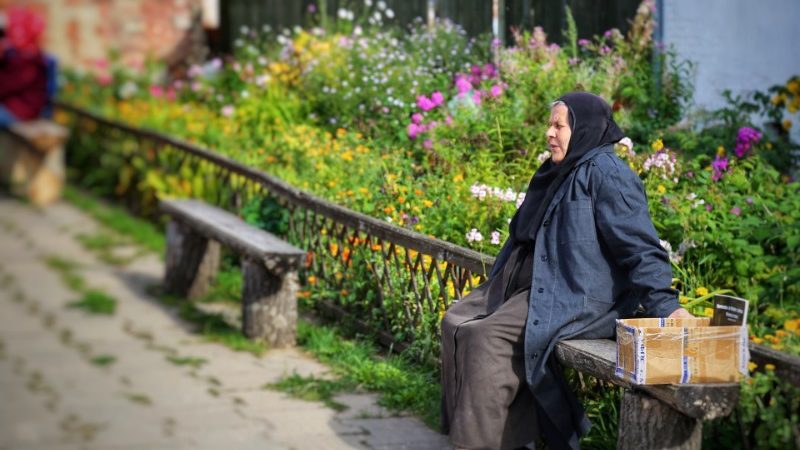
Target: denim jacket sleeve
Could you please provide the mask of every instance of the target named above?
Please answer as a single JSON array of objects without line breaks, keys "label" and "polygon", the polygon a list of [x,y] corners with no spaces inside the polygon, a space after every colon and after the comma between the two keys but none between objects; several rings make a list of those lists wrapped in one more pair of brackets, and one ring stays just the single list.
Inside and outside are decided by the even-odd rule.
[{"label": "denim jacket sleeve", "polygon": [[647,200],[641,180],[619,159],[612,157],[606,160],[609,164],[603,164],[603,174],[596,192],[595,207],[595,217],[598,236],[604,242],[620,269],[627,273],[633,295],[637,297],[649,316],[666,317],[679,307],[677,292],[671,288],[672,272],[668,254],[661,246],[649,214]]}]

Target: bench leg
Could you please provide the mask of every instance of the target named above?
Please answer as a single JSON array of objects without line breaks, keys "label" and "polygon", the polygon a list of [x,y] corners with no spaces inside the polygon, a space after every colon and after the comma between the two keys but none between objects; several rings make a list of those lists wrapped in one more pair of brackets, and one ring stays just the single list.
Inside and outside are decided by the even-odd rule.
[{"label": "bench leg", "polygon": [[196,298],[204,295],[216,277],[220,262],[220,244],[198,234],[185,225],[173,220],[167,224],[167,242],[166,267],[164,283],[164,291],[168,294],[186,298]]},{"label": "bench leg", "polygon": [[248,338],[262,340],[271,347],[276,348],[291,346],[295,345],[296,335],[297,307],[296,297],[297,291],[297,273],[293,271],[280,275],[276,275],[267,270],[263,262],[244,257],[242,263],[243,277],[242,300],[243,332]]},{"label": "bench leg", "polygon": [[658,400],[642,392],[626,390],[622,400],[619,423],[619,432],[617,448],[621,450],[645,450],[652,449],[697,450],[701,449],[702,422],[684,415]]}]

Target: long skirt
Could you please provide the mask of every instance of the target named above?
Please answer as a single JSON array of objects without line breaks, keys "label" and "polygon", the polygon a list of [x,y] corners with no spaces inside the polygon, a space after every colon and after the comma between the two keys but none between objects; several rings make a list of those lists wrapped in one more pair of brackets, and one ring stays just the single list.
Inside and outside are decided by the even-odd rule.
[{"label": "long skirt", "polygon": [[506,289],[520,253],[515,250],[502,272],[476,289],[448,310],[442,321],[442,433],[448,434],[452,444],[459,448],[503,450],[522,447],[538,438],[538,430],[534,398],[525,380],[524,333],[528,310],[530,288],[518,291],[506,299]]}]

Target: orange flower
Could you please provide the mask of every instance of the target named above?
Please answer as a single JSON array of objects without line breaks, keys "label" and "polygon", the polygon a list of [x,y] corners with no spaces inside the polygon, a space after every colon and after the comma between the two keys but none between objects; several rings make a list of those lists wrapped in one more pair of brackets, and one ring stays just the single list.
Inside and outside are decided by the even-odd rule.
[{"label": "orange flower", "polygon": [[371,247],[372,250],[375,251],[380,251],[382,250],[382,246],[379,244],[373,244]]},{"label": "orange flower", "polygon": [[308,276],[307,279],[308,284],[313,285],[315,285],[317,281],[317,279],[315,276],[311,275],[312,276]]},{"label": "orange flower", "polygon": [[337,256],[338,254],[338,245],[334,243],[332,243],[329,245],[329,249],[332,256]]}]

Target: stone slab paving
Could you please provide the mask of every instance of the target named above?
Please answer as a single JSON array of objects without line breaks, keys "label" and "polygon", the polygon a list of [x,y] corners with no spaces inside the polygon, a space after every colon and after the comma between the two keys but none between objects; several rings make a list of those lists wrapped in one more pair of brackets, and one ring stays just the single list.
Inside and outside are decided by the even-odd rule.
[{"label": "stone slab paving", "polygon": [[[272,350],[259,357],[205,341],[171,311],[147,295],[148,287],[159,282],[164,269],[159,255],[143,254],[124,266],[109,266],[83,247],[75,236],[95,233],[103,227],[69,204],[59,203],[42,210],[7,197],[0,196],[0,450],[149,449],[451,449],[444,438],[413,417],[396,416],[377,405],[373,394],[345,394],[336,399],[350,408],[338,413],[319,403],[298,400],[262,387],[293,373],[329,377],[329,369],[298,349]],[[76,270],[89,287],[102,289],[117,299],[117,310],[113,316],[93,316],[65,305],[81,296],[67,287],[58,272],[47,266],[46,259],[55,256],[78,264]],[[169,357],[196,357],[205,362],[195,367],[175,364]],[[104,355],[114,357],[114,362],[104,367],[93,363],[91,359]]]}]

